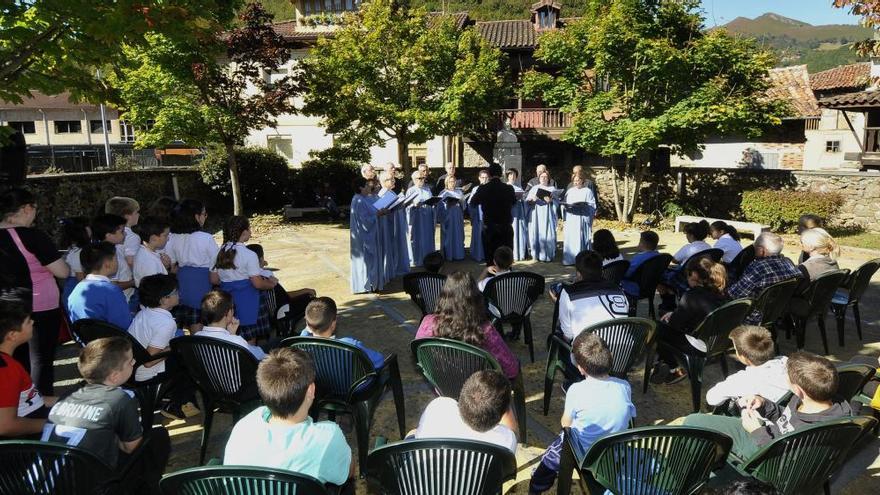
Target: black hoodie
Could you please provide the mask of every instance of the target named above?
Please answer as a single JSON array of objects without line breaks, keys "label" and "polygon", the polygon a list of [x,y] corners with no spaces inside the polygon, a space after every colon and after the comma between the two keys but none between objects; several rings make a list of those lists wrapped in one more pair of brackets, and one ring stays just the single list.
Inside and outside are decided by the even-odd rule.
[{"label": "black hoodie", "polygon": [[783,435],[823,421],[852,416],[852,410],[847,401],[835,400],[829,408],[817,413],[799,413],[798,408],[802,403],[800,397],[794,396],[784,408],[771,401],[765,399],[764,403],[760,410],[761,415],[771,421],[772,424],[764,426],[752,432],[751,437],[757,445],[762,446]]}]

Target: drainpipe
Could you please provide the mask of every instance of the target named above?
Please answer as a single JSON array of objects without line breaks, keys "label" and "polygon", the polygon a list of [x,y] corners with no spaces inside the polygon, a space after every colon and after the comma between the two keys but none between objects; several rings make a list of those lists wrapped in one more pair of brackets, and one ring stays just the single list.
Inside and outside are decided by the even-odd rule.
[{"label": "drainpipe", "polygon": [[83,115],[86,126],[87,141],[88,145],[92,145],[90,122],[87,115],[86,110],[81,108],[81,111]]},{"label": "drainpipe", "polygon": [[102,125],[103,134],[104,140],[105,156],[105,160],[107,168],[110,169],[111,165],[110,146],[107,125],[107,121],[105,115],[105,107],[102,102],[99,107],[100,107],[100,114]]},{"label": "drainpipe", "polygon": [[36,109],[41,113],[44,126],[46,144],[49,148],[51,157],[52,168],[56,166],[55,158],[54,149],[51,144],[50,135],[47,117],[43,109]]}]

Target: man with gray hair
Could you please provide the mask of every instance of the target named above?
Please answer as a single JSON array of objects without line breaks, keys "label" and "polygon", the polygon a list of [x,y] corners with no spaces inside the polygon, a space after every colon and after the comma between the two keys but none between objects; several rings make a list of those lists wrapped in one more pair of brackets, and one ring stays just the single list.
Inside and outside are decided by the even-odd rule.
[{"label": "man with gray hair", "polygon": [[[728,293],[732,299],[757,297],[762,290],[774,284],[787,280],[801,277],[802,273],[791,260],[781,254],[784,246],[784,241],[778,234],[766,232],[758,236],[754,243],[755,249],[755,259],[745,269],[741,277],[732,285],[728,289]],[[761,323],[761,312],[753,311],[745,320],[745,324],[756,325]]]}]

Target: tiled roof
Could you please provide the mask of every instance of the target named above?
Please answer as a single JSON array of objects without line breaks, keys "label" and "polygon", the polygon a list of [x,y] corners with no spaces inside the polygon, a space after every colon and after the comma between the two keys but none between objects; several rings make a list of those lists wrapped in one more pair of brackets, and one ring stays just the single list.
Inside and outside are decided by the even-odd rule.
[{"label": "tiled roof", "polygon": [[[475,27],[478,33],[492,45],[500,49],[536,49],[538,42],[539,32],[535,30],[534,24],[528,20],[502,20],[500,21],[484,21],[475,23]],[[581,18],[560,18],[559,29]]]},{"label": "tiled roof", "polygon": [[861,89],[868,85],[870,78],[871,63],[867,62],[840,66],[810,75],[810,84],[813,91],[821,91],[841,89]]},{"label": "tiled roof", "polygon": [[810,117],[819,116],[821,112],[814,94],[810,87],[810,78],[805,64],[804,65],[773,69],[769,71],[771,86],[767,92],[769,96],[788,102],[794,114],[793,117]]},{"label": "tiled roof", "polygon": [[296,41],[303,42],[316,41],[319,36],[330,34],[327,32],[318,32],[313,30],[305,31],[297,31],[297,24],[295,20],[290,20],[273,23],[272,25],[275,31],[287,41]]},{"label": "tiled roof", "polygon": [[880,108],[880,90],[870,90],[844,94],[825,98],[819,101],[820,107],[834,109],[875,109]]},{"label": "tiled roof", "polygon": [[544,6],[549,6],[558,10],[562,8],[561,4],[552,0],[541,0],[531,5],[530,12],[534,12]]},{"label": "tiled roof", "polygon": [[70,100],[70,93],[66,92],[56,95],[46,95],[38,92],[32,91],[31,98],[23,97],[21,104],[6,102],[0,100],[0,109],[13,109],[76,110],[82,109],[89,110],[96,110],[98,106],[89,102],[77,103]]}]

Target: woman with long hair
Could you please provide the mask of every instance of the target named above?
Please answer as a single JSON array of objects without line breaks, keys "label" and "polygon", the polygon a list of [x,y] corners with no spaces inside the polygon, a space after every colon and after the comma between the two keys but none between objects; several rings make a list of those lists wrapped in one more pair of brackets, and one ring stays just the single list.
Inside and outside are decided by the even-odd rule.
[{"label": "woman with long hair", "polygon": [[603,259],[603,267],[613,262],[623,260],[624,258],[621,254],[615,238],[610,230],[606,229],[600,229],[593,234],[592,249],[601,255]]},{"label": "woman with long hair", "polygon": [[487,318],[483,296],[472,276],[465,272],[456,272],[448,276],[440,294],[435,313],[427,316],[422,320],[416,335],[416,339],[431,337],[446,338],[457,340],[482,348],[492,355],[499,363],[505,376],[511,379],[519,375],[519,362]]}]

